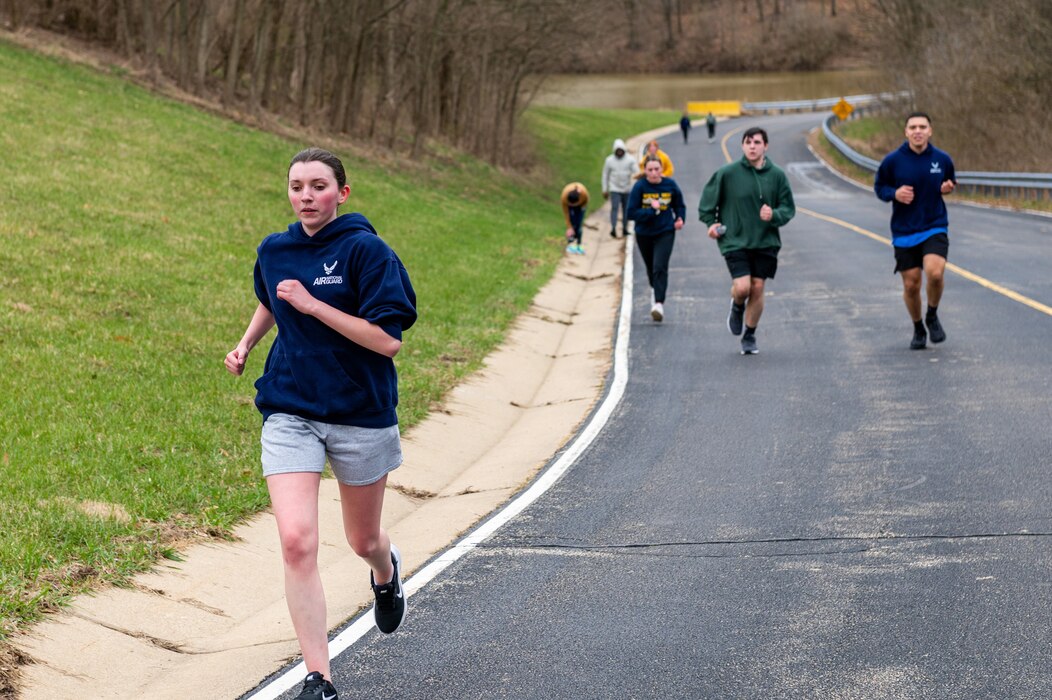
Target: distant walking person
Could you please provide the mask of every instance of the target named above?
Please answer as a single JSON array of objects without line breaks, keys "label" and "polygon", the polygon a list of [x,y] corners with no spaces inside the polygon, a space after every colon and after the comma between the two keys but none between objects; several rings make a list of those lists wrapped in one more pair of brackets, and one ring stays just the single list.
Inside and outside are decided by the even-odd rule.
[{"label": "distant walking person", "polygon": [[645,162],[644,178],[636,182],[630,194],[628,206],[629,217],[636,222],[635,231],[636,242],[644,262],[648,280],[652,289],[651,317],[657,322],[662,322],[665,313],[664,308],[668,285],[669,262],[674,245],[675,233],[683,227],[686,211],[682,192],[673,179],[661,176],[662,162],[655,156],[649,156]]},{"label": "distant walking person", "polygon": [[623,236],[628,234],[628,220],[627,211],[628,197],[632,187],[637,168],[636,163],[627,153],[625,142],[621,139],[615,139],[612,154],[607,157],[604,163],[601,180],[603,197],[610,200],[610,219],[611,223],[610,236],[616,238],[617,230],[618,213],[620,210]]},{"label": "distant walking person", "polygon": [[588,191],[582,183],[572,182],[563,188],[560,199],[566,224],[567,252],[571,254],[585,254],[582,245],[582,228],[589,199]]},{"label": "distant walking person", "polygon": [[646,162],[648,158],[653,157],[658,158],[661,165],[661,171],[662,177],[670,178],[674,173],[674,167],[672,162],[667,153],[660,149],[658,142],[655,139],[646,144],[646,149],[639,162],[639,173],[636,178],[643,177]]},{"label": "distant walking person", "polygon": [[[905,304],[914,326],[910,349],[924,349],[929,335],[933,343],[942,343],[947,337],[936,313],[944,288],[944,274],[948,251],[948,215],[943,196],[953,192],[956,185],[954,163],[948,154],[931,145],[932,128],[930,116],[922,112],[914,112],[907,117],[905,124],[906,142],[884,158],[875,176],[874,190],[879,199],[892,202],[891,226],[896,267],[894,271],[901,274]],[[927,279],[927,310],[922,324],[921,307],[922,270]]]},{"label": "distant walking person", "polygon": [[763,311],[766,280],[775,276],[781,244],[779,228],[786,225],[795,215],[795,206],[788,179],[783,171],[766,157],[768,134],[758,126],[745,130],[742,141],[743,157],[718,169],[705,186],[699,205],[699,218],[709,226],[707,235],[717,241],[732,278],[731,306],[727,322],[728,328],[734,336],[741,335],[741,352],[744,356],[759,352],[755,334]]},{"label": "distant walking person", "polygon": [[692,125],[688,113],[684,112],[679,122],[680,128],[682,132],[684,144],[688,144],[688,138]]},{"label": "distant walking person", "polygon": [[285,231],[267,236],[258,247],[254,273],[257,307],[240,342],[225,357],[226,370],[241,376],[250,352],[275,325],[280,329],[269,351],[262,377],[257,381],[255,403],[263,415],[262,464],[282,550],[286,601],[307,672],[299,700],[336,700],[337,693],[331,682],[324,593],[318,567],[319,535],[318,504],[320,478],[327,460],[338,483],[345,536],[353,551],[370,566],[376,628],[387,635],[399,628],[406,614],[401,555],[380,524],[387,474],[403,462],[397,419],[397,378],[393,358],[402,346],[402,333],[417,320],[415,293],[402,263],[362,214],[337,214],[350,192],[342,162],[330,152],[312,147],[294,156],[287,172],[288,197],[298,220]]},{"label": "distant walking person", "polygon": [[708,140],[711,144],[715,139],[717,121],[713,114],[710,111],[707,115],[705,122],[708,135]]}]

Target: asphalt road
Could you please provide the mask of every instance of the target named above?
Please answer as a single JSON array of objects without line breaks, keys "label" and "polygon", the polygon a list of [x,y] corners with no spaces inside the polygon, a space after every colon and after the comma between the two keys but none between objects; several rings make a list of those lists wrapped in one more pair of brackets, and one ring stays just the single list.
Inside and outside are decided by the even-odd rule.
[{"label": "asphalt road", "polygon": [[[672,698],[756,699],[789,698],[1052,698],[1052,364],[1052,316],[951,271],[940,313],[949,340],[924,351],[908,350],[911,331],[889,245],[804,210],[837,219],[887,239],[890,205],[820,169],[804,145],[804,136],[820,119],[811,114],[721,123],[719,136],[758,122],[770,129],[770,157],[789,172],[800,213],[781,233],[784,247],[759,329],[760,355],[740,356],[738,340],[726,331],[729,273],[695,213],[702,185],[725,155],[697,129],[688,147],[677,132],[663,140],[688,203],[688,224],[676,241],[664,324],[649,320],[649,291],[637,252],[628,391],[598,440],[542,499],[412,598],[405,627],[390,638],[371,632],[333,664],[342,697],[423,699]],[[1052,306],[1052,219],[952,205],[950,261],[977,277]],[[740,156],[740,132],[726,142],[734,159]]]}]

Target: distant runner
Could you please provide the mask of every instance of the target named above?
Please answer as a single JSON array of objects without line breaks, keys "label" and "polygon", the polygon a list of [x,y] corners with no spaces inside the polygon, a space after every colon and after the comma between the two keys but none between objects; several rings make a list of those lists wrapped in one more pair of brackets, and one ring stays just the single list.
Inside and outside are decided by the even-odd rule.
[{"label": "distant runner", "polygon": [[652,140],[646,144],[646,149],[639,162],[639,168],[640,172],[637,178],[642,177],[645,173],[645,165],[648,158],[653,157],[658,159],[661,165],[661,176],[668,178],[674,174],[674,167],[670,158],[659,146],[657,140]]}]

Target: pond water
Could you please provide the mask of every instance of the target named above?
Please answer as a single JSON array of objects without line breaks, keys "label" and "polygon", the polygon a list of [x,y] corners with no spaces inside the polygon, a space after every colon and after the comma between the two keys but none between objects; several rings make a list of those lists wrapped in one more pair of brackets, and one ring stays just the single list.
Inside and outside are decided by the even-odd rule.
[{"label": "pond water", "polygon": [[874,93],[892,89],[886,76],[875,70],[852,70],[848,71],[753,73],[663,74],[612,74],[558,75],[546,77],[532,105],[608,109],[659,109],[682,110],[687,101],[722,100],[735,100],[751,102],[812,99]]}]

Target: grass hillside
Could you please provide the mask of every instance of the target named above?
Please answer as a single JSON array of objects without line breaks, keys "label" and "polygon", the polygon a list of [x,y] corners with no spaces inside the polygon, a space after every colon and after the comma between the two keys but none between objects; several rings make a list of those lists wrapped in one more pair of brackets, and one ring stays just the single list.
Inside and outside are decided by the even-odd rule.
[{"label": "grass hillside", "polygon": [[[258,464],[259,416],[251,401],[269,343],[256,348],[241,379],[226,374],[221,360],[238,340],[254,308],[252,270],[257,242],[292,221],[283,181],[290,156],[308,144],[264,133],[149,93],[122,78],[0,44],[0,125],[5,173],[0,185],[0,482],[0,639],[87,588],[121,582],[164,556],[176,558],[187,538],[226,536],[241,519],[268,506]],[[403,427],[416,423],[496,345],[552,272],[562,252],[562,220],[557,198],[564,179],[579,178],[598,188],[599,169],[613,139],[673,121],[671,113],[587,113],[548,109],[529,118],[539,150],[554,163],[543,177],[522,178],[453,155],[413,164],[355,156],[349,145],[326,143],[344,156],[352,188],[349,209],[363,212],[405,261],[419,296],[420,317],[398,358]]]}]

